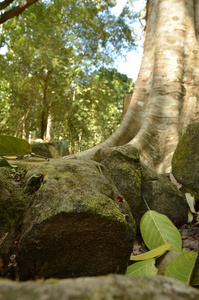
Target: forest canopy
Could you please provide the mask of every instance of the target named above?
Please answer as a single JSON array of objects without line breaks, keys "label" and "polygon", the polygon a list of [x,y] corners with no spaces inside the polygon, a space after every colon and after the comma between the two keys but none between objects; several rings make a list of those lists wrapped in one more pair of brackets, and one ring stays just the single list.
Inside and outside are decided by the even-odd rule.
[{"label": "forest canopy", "polygon": [[[119,126],[122,116],[123,97],[127,93],[132,93],[134,84],[130,78],[120,73],[113,67],[114,59],[126,53],[136,47],[136,36],[133,28],[133,24],[137,16],[132,10],[132,2],[127,2],[119,16],[112,15],[111,9],[117,2],[108,0],[103,1],[58,0],[58,1],[37,1],[22,13],[1,25],[1,47],[7,50],[0,57],[1,68],[0,75],[1,80],[0,95],[0,134],[7,134],[27,138],[29,132],[36,132],[36,136],[45,139],[68,139],[72,151],[79,151],[94,145],[105,139]],[[11,1],[13,6],[19,5],[21,1]]]}]

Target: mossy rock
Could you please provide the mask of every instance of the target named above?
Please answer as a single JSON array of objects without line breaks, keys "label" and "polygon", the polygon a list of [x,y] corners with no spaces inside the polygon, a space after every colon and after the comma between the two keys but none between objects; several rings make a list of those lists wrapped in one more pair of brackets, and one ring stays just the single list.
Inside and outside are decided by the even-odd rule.
[{"label": "mossy rock", "polygon": [[31,195],[29,198],[25,192],[21,185],[21,182],[15,178],[15,173],[8,167],[0,168],[0,232],[1,236],[6,232],[19,232],[21,224],[28,205],[31,200]]},{"label": "mossy rock", "polygon": [[10,167],[2,167],[0,170],[0,276],[7,276],[12,278],[14,276],[12,268],[9,269],[10,257],[16,249],[18,238],[20,231],[23,219],[27,209],[32,197],[31,195],[27,195],[21,185],[20,181],[16,180],[15,174]]},{"label": "mossy rock", "polygon": [[131,145],[127,144],[127,145],[110,148],[104,148],[97,152],[94,159],[104,165],[108,170],[110,176],[121,194],[128,203],[136,223],[137,230],[139,231],[140,221],[143,215],[149,208],[165,215],[178,227],[179,227],[187,222],[188,212],[188,208],[186,200],[183,194],[168,180],[164,176],[155,174],[144,165],[140,163],[139,154],[138,149]]},{"label": "mossy rock", "polygon": [[183,193],[177,189],[175,185],[168,179],[163,175],[157,174],[152,171],[144,165],[142,163],[142,177],[141,184],[142,196],[147,203],[144,207],[145,213],[148,209],[148,206],[152,210],[154,210],[160,213],[165,215],[173,222],[175,226],[179,228],[183,224],[187,223],[188,215],[188,207],[186,199]]},{"label": "mossy rock", "polygon": [[48,158],[57,158],[68,155],[69,154],[68,145],[67,141],[59,141],[55,142],[50,142],[38,143],[34,143],[30,146],[32,146],[32,152],[38,155]]},{"label": "mossy rock", "polygon": [[140,220],[144,212],[145,205],[141,197],[141,166],[139,158],[139,154],[138,149],[131,145],[127,145],[102,149],[96,153],[93,159],[103,164],[108,170],[110,176],[121,194],[128,203],[137,226],[137,229],[139,229]]},{"label": "mossy rock", "polygon": [[199,122],[195,122],[188,125],[185,132],[181,138],[174,153],[172,161],[172,172],[177,181],[183,185],[199,193]]},{"label": "mossy rock", "polygon": [[17,275],[18,279],[23,280],[39,278],[48,278],[53,277],[60,278],[103,275],[110,273],[124,273],[128,264],[129,258],[132,251],[135,231],[134,222],[127,202],[121,204],[117,200],[118,191],[108,176],[104,167],[98,163],[93,161],[73,160],[57,160],[48,162],[38,163],[26,163],[27,172],[24,181],[25,186],[34,175],[42,176],[43,180],[37,190],[32,190],[33,199],[24,218],[21,237],[18,244],[16,260],[17,260]]}]

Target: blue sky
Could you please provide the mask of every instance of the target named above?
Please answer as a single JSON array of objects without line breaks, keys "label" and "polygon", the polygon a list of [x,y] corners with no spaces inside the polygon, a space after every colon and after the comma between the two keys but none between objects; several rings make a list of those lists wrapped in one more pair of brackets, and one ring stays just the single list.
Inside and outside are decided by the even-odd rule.
[{"label": "blue sky", "polygon": [[[137,49],[132,51],[128,53],[126,59],[119,59],[119,60],[115,62],[115,66],[118,70],[119,72],[127,75],[128,77],[133,79],[133,81],[136,81],[138,74],[141,62],[143,50],[142,44],[143,46],[143,38],[139,43],[139,45]],[[127,1],[128,0],[117,0],[117,4],[112,10],[113,13],[117,15],[122,11],[122,9]],[[134,0],[134,6],[136,11],[138,11],[144,8],[146,1],[147,0]],[[138,26],[138,30],[140,30],[139,27],[139,23]]]}]

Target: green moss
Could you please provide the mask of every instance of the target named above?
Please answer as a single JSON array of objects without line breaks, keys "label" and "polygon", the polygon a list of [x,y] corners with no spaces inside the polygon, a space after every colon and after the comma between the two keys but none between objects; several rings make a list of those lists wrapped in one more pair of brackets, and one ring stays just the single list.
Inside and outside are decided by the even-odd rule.
[{"label": "green moss", "polygon": [[[39,221],[40,222],[53,216],[60,210],[71,212],[79,211],[82,212],[93,211],[94,214],[103,216],[104,217],[112,217],[123,223],[126,227],[127,222],[123,214],[123,210],[118,209],[118,204],[116,200],[114,202],[115,193],[106,179],[101,173],[97,167],[91,169],[91,175],[89,172],[89,177],[84,175],[84,165],[79,170],[73,162],[66,163],[62,162],[55,165],[44,162],[34,163],[17,161],[16,163],[20,169],[25,169],[28,171],[24,183],[25,186],[27,179],[36,173],[36,174],[40,172],[44,174],[44,183],[35,194],[28,196],[25,194],[24,189],[20,184],[11,183],[11,180],[6,181],[6,184],[3,183],[6,189],[10,184],[9,192],[11,190],[13,194],[12,200],[18,199],[14,204],[10,202],[9,207],[13,209],[13,213],[11,214],[9,210],[6,215],[0,215],[1,224],[7,225],[6,220],[9,214],[12,216],[9,222],[9,227],[19,226],[19,224],[23,218],[27,206],[34,197],[34,204],[29,212],[29,216],[33,221],[36,215]],[[128,168],[128,164],[124,164],[123,168],[131,174],[131,170]],[[5,179],[5,174],[1,176]],[[95,178],[97,180],[91,180]],[[93,186],[94,182],[96,186]],[[76,199],[74,203],[73,199]]]},{"label": "green moss", "polygon": [[193,190],[199,191],[198,177],[199,175],[199,147],[198,143],[199,131],[199,122],[189,124],[185,132],[180,140],[176,149],[173,156],[172,165],[173,173],[175,177],[179,182]]},{"label": "green moss", "polygon": [[116,216],[118,220],[124,222],[125,220],[124,216],[122,214],[118,209],[118,207],[116,203],[111,199],[102,194],[100,194],[96,193],[96,194],[85,201],[84,200],[84,205],[85,205],[92,209],[99,215],[107,217],[114,216]]},{"label": "green moss", "polygon": [[1,229],[4,229],[10,231],[17,230],[20,226],[27,207],[32,197],[26,195],[23,189],[20,185],[20,182],[15,181],[12,177],[12,173],[10,168],[0,168],[0,187],[1,191],[0,204],[0,225]]},{"label": "green moss", "polygon": [[39,279],[34,282],[45,284],[55,284],[61,281],[59,280],[61,279],[55,278],[51,278],[47,279]]},{"label": "green moss", "polygon": [[184,158],[188,155],[190,158],[192,155],[191,147],[189,147],[190,139],[191,138],[187,135],[184,135],[182,141],[181,139],[179,143],[178,142],[178,146],[174,154],[172,163],[174,168],[175,168],[176,172],[182,172],[182,170],[186,169],[187,162],[186,162]]},{"label": "green moss", "polygon": [[136,166],[136,168],[134,165],[130,165],[129,162],[121,162],[119,165],[122,170],[128,174],[132,176],[133,184],[139,187],[141,186],[141,172],[140,168]]}]

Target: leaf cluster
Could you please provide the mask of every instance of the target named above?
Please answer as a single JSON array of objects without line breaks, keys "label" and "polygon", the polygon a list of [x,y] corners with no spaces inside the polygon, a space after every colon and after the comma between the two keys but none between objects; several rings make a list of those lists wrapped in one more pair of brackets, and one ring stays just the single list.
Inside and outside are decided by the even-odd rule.
[{"label": "leaf cluster", "polygon": [[131,276],[136,276],[157,275],[155,274],[164,275],[192,285],[199,285],[199,262],[197,253],[192,251],[185,251],[182,247],[182,240],[179,231],[169,219],[168,217],[153,210],[148,210],[143,216],[140,223],[140,229],[143,240],[150,251],[140,255],[135,256],[131,256],[130,260],[135,263],[128,266],[126,275]]}]

